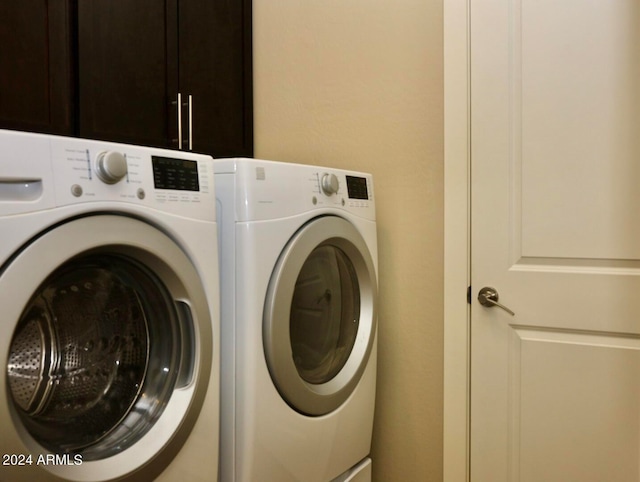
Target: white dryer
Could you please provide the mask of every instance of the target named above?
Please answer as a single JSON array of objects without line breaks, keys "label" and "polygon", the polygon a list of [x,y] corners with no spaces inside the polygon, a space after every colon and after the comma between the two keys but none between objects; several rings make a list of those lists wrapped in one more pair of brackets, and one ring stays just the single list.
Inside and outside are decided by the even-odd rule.
[{"label": "white dryer", "polygon": [[2,312],[0,319],[0,481],[10,481],[213,480],[217,474],[219,415],[219,309],[217,235],[212,159],[203,155],[85,140],[0,130],[0,305]]},{"label": "white dryer", "polygon": [[377,240],[372,175],[334,169],[249,159],[214,160],[220,229],[222,362],[221,367],[221,481],[306,482],[340,480],[370,480],[371,467],[370,452],[375,401],[376,365]]}]

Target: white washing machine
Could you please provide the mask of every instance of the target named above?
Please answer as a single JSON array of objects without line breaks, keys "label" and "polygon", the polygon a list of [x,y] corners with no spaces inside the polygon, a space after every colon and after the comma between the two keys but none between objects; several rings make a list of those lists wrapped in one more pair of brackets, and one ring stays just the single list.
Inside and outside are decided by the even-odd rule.
[{"label": "white washing machine", "polygon": [[2,312],[0,319],[0,481],[109,481],[113,480],[212,481],[218,473],[219,391],[219,308],[217,234],[212,158],[203,155],[85,140],[0,130],[0,305]]},{"label": "white washing machine", "polygon": [[370,452],[375,400],[377,350],[376,345],[377,245],[372,175],[318,167],[248,159],[214,160],[220,229],[221,277],[221,481],[264,482],[354,480],[366,481],[371,479]]}]

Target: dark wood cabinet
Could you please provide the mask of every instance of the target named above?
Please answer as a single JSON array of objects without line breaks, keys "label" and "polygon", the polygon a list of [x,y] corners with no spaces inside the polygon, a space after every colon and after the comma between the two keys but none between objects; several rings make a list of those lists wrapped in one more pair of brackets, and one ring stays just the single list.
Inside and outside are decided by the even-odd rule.
[{"label": "dark wood cabinet", "polygon": [[[36,30],[27,35],[16,29],[0,32],[0,41],[9,40],[0,47],[0,90],[11,84],[16,93],[6,103],[4,94],[0,94],[0,127],[78,135],[83,137],[163,147],[190,149],[217,157],[253,155],[253,118],[251,42],[251,0],[29,0],[18,2],[0,0],[2,19],[15,18],[23,14],[24,30]],[[67,123],[57,130],[33,121],[37,110],[56,107],[42,94],[67,75],[67,98],[58,102],[66,108]],[[56,74],[42,67],[42,59],[52,38],[65,38],[67,64],[57,61],[67,74]],[[30,68],[39,74],[35,77],[24,69],[14,68],[10,75],[4,73],[5,67],[30,61],[35,52],[39,56]],[[41,16],[63,15],[53,5],[65,5],[66,21],[53,25]],[[38,5],[41,29],[33,29],[34,10],[16,5]],[[31,107],[17,97],[28,95]],[[16,35],[25,39],[11,39]]]},{"label": "dark wood cabinet", "polygon": [[62,134],[72,134],[74,130],[74,110],[73,41],[71,26],[73,22],[73,13],[69,0],[24,0],[18,1],[0,0],[0,127],[12,129]]},{"label": "dark wood cabinet", "polygon": [[169,19],[170,10],[162,0],[80,0],[78,7],[78,134],[83,137],[157,146],[170,146],[171,133],[169,123],[173,108],[170,104],[171,91],[177,90],[176,47],[169,42],[167,33],[172,22],[177,22],[175,11]]},{"label": "dark wood cabinet", "polygon": [[[178,88],[183,97],[191,95],[193,136],[182,136],[192,138],[194,150],[209,152],[223,156],[236,155],[253,156],[253,126],[251,8],[251,0],[219,0],[215,1],[179,0],[178,5],[178,41],[179,77]],[[187,115],[181,118],[189,118],[187,105]]]}]

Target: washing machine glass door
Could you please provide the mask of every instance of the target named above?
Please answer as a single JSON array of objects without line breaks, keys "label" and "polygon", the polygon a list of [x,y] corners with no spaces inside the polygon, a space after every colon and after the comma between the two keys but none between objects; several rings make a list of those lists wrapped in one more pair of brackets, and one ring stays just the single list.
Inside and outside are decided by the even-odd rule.
[{"label": "washing machine glass door", "polygon": [[352,224],[337,216],[326,216],[313,220],[301,228],[290,241],[282,253],[271,278],[267,297],[263,329],[266,356],[272,379],[284,399],[297,410],[308,415],[322,415],[335,409],[345,401],[356,386],[365,367],[374,342],[375,328],[376,279],[373,261],[363,238]]},{"label": "washing machine glass door", "polygon": [[0,414],[9,412],[13,424],[3,427],[3,447],[40,453],[45,449],[54,454],[78,454],[82,456],[84,470],[88,462],[99,463],[111,457],[118,459],[99,469],[104,478],[120,477],[136,470],[166,448],[185,422],[188,410],[198,411],[206,387],[201,376],[208,381],[211,359],[211,320],[203,288],[196,270],[184,252],[165,234],[146,223],[122,216],[104,215],[73,220],[41,235],[13,258],[0,273],[2,307],[7,306],[3,327],[11,336],[0,342],[0,352],[7,362],[3,374],[7,395],[0,403]]},{"label": "washing machine glass door", "polygon": [[[55,452],[80,452],[106,438],[122,425],[138,425],[127,437],[132,442],[154,423],[161,411],[156,408],[165,406],[178,372],[180,329],[175,305],[161,281],[146,267],[129,257],[104,253],[77,257],[62,264],[37,288],[21,316],[11,342],[7,372],[10,394],[17,407],[20,418],[31,435],[44,446]],[[137,416],[133,412],[147,412],[143,423],[132,424],[130,419]],[[135,406],[144,385],[146,393],[144,406]]]}]

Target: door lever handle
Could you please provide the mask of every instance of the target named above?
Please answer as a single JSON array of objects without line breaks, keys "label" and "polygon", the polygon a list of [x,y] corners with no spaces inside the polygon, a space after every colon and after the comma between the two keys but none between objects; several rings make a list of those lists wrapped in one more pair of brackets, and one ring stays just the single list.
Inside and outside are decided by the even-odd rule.
[{"label": "door lever handle", "polygon": [[498,302],[499,296],[497,290],[493,288],[489,287],[484,287],[479,291],[478,298],[479,303],[483,306],[490,308],[496,306],[502,309],[507,312],[514,317],[515,313],[513,311],[504,305]]}]

